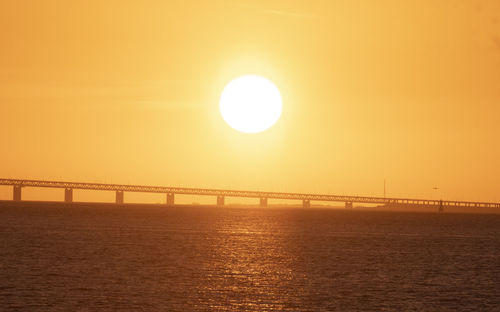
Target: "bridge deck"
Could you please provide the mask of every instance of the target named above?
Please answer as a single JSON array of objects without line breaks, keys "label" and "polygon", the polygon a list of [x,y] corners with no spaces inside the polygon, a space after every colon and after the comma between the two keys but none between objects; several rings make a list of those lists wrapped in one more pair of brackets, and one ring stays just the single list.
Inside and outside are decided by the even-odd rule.
[{"label": "bridge deck", "polygon": [[6,185],[22,187],[41,187],[90,190],[120,191],[123,192],[143,192],[156,193],[177,194],[204,195],[272,199],[310,200],[356,203],[383,204],[408,204],[430,206],[475,207],[500,208],[500,203],[484,202],[452,201],[445,201],[425,199],[399,198],[391,198],[360,196],[296,193],[274,192],[250,191],[215,189],[156,186],[90,183],[34,180],[6,179],[0,179],[0,185]]}]

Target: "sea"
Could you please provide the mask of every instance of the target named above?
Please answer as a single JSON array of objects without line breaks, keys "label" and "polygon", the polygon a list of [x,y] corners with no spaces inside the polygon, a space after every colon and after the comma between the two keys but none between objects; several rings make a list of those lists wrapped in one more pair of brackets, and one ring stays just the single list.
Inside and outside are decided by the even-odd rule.
[{"label": "sea", "polygon": [[0,207],[0,311],[500,311],[500,215],[443,213],[391,212],[360,210],[270,207],[266,208],[226,208],[184,206],[172,207],[150,206],[118,207],[93,205],[73,207],[60,206],[54,207]]}]

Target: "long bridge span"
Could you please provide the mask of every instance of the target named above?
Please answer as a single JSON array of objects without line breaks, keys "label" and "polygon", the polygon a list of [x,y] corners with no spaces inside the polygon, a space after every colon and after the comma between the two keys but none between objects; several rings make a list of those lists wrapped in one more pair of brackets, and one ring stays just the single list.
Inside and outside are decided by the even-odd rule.
[{"label": "long bridge span", "polygon": [[434,207],[442,211],[447,207],[488,208],[500,208],[500,203],[440,200],[426,199],[398,198],[358,196],[319,194],[252,191],[217,189],[196,188],[157,186],[114,184],[71,182],[36,180],[8,179],[0,179],[0,185],[13,186],[13,201],[21,201],[23,187],[51,188],[59,188],[64,189],[64,202],[73,202],[73,189],[90,190],[112,191],[116,192],[116,204],[124,204],[124,192],[136,192],[159,193],[166,194],[166,205],[174,205],[175,194],[202,195],[215,196],[217,206],[224,206],[225,197],[233,197],[256,198],[260,199],[260,206],[263,207],[267,206],[268,199],[301,200],[304,208],[309,208],[311,201],[320,201],[341,202],[345,203],[345,208],[352,208],[354,203],[378,204],[390,206],[393,205],[416,205],[421,206]]}]

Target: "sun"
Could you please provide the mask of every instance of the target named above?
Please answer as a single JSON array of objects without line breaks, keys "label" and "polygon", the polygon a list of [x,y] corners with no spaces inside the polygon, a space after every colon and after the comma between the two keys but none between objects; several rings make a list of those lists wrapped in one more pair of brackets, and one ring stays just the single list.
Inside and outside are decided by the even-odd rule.
[{"label": "sun", "polygon": [[280,92],[273,82],[266,78],[256,75],[245,75],[234,79],[225,86],[221,95],[219,104],[222,117],[227,124],[234,129],[246,133],[256,133],[264,131],[273,126],[280,118],[282,111],[282,100]]}]

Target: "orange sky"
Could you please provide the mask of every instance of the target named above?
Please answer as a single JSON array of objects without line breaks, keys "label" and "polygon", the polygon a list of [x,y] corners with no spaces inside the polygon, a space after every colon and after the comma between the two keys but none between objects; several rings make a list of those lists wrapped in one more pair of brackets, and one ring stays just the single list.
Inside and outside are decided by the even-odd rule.
[{"label": "orange sky", "polygon": [[[19,0],[0,3],[0,130],[1,135],[0,177],[165,185],[382,196],[385,177],[388,196],[437,198],[500,202],[500,1],[284,1],[190,1],[23,1]],[[236,132],[224,123],[218,111],[218,101],[222,88],[232,78],[249,73],[263,75],[277,83],[283,97],[283,114],[281,120],[267,132],[252,135]]]}]

